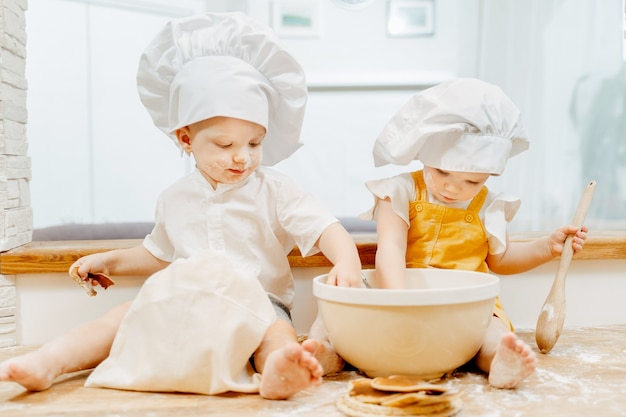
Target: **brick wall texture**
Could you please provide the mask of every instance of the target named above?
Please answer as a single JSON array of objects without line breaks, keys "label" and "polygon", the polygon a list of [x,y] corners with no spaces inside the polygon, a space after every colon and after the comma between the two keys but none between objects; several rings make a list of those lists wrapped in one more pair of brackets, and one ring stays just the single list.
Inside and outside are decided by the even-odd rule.
[{"label": "brick wall texture", "polygon": [[[5,251],[30,242],[32,238],[33,220],[30,198],[29,182],[31,178],[31,168],[26,135],[27,111],[27,83],[25,75],[26,55],[26,25],[25,12],[27,8],[27,0],[0,0],[0,251]],[[16,299],[15,277],[0,275],[0,347],[13,346],[16,342],[16,323],[15,319]]]}]

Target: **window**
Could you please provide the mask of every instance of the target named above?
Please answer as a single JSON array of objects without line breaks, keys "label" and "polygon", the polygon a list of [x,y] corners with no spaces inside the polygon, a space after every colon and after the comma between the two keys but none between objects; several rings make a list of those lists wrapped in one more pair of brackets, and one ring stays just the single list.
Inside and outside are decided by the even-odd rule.
[{"label": "window", "polygon": [[[323,80],[312,86],[303,132],[304,147],[275,168],[287,173],[320,198],[339,217],[354,217],[370,208],[372,199],[363,182],[420,166],[372,168],[371,144],[386,121],[410,96],[428,83],[381,81],[414,69],[439,77],[472,76],[500,85],[521,109],[531,137],[531,150],[511,159],[502,177],[489,179],[489,187],[522,197],[522,207],[510,227],[514,231],[548,230],[570,221],[584,186],[593,178],[598,184],[587,223],[591,228],[626,229],[626,85],[624,0],[530,0],[522,2],[452,0],[437,3],[437,30],[431,37],[391,38],[386,35],[386,2],[379,1],[350,15],[350,21],[340,19],[347,11],[337,7],[321,7],[325,33],[318,39],[285,39],[285,45],[303,63],[309,81]],[[158,192],[191,169],[193,162],[179,153],[163,134],[157,131],[138,100],[134,78],[139,54],[172,13],[162,2],[136,1],[129,4],[155,4],[162,14],[125,7],[101,6],[104,2],[50,0],[30,3],[27,15],[28,55],[27,63],[29,120],[28,133],[33,170],[31,190],[36,228],[72,222],[91,223],[152,220]],[[269,2],[236,1],[242,11],[255,10],[269,22]],[[324,76],[338,68],[350,76],[345,85],[324,83]],[[210,11],[211,5],[228,3],[218,0],[201,2]]]}]

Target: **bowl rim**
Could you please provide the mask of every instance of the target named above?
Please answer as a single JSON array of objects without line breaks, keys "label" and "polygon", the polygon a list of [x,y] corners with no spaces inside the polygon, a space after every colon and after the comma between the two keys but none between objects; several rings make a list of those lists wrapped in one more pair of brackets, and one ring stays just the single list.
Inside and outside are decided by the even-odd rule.
[{"label": "bowl rim", "polygon": [[[495,299],[500,290],[499,277],[493,274],[473,271],[460,271],[466,274],[480,276],[485,282],[449,288],[423,289],[383,289],[339,287],[327,284],[324,282],[328,274],[319,275],[313,278],[313,294],[318,301],[322,300],[350,304],[389,306],[425,306],[459,304]],[[426,273],[430,271],[444,271],[435,269],[420,269]],[[362,271],[367,274],[371,274],[372,269]],[[459,272],[459,270],[446,270]]]}]

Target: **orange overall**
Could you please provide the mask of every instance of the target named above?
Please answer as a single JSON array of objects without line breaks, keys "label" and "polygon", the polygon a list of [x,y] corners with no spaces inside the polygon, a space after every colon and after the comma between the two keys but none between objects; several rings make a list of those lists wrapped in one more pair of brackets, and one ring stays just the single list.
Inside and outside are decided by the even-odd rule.
[{"label": "orange overall", "polygon": [[[428,202],[426,187],[422,170],[411,173],[416,189],[416,200],[409,204],[409,218],[410,226],[408,232],[406,263],[407,267],[414,268],[434,268],[472,270],[486,273],[489,271],[486,261],[488,253],[488,240],[482,223],[479,217],[479,212],[488,194],[488,190],[484,186],[465,209],[449,207]],[[497,297],[494,308],[494,315],[500,318],[513,330],[513,327]]]}]

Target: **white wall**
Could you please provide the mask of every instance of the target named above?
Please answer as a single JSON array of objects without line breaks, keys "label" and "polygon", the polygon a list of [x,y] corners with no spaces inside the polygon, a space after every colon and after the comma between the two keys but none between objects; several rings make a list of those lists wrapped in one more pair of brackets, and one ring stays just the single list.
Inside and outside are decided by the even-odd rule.
[{"label": "white wall", "polygon": [[[27,111],[26,93],[27,83],[25,75],[26,51],[25,10],[27,2],[0,0],[0,251],[10,250],[31,241],[33,226],[29,184],[31,174],[26,133]],[[0,274],[0,347],[11,346],[16,343],[16,293],[14,277]]]},{"label": "white wall", "polygon": [[[29,81],[28,106],[29,114],[28,135],[33,174],[31,188],[35,227],[74,222],[138,221],[152,219],[157,194],[163,187],[186,172],[187,162],[179,156],[173,144],[154,128],[136,93],[135,74],[140,53],[154,35],[170,17],[166,14],[108,7],[88,6],[81,2],[58,0],[36,0],[31,3],[27,15],[28,47],[27,77]],[[181,13],[188,13],[192,8],[184,7],[185,2],[179,2]]]},{"label": "white wall", "polygon": [[[388,0],[378,0],[366,9],[347,10],[337,6],[330,0],[320,0],[320,26],[318,35],[311,38],[283,35],[284,43],[304,68],[309,81],[313,86],[333,84],[339,86],[361,84],[365,86],[391,86],[405,80],[410,84],[431,83],[474,70],[476,43],[476,35],[472,34],[478,18],[478,2],[474,0],[448,0],[435,2],[435,30],[432,36],[392,38],[386,34]],[[271,25],[271,16],[267,17],[260,6],[256,5],[250,12],[259,19],[268,19]],[[345,115],[350,118],[349,112]]]},{"label": "white wall", "polygon": [[[119,8],[120,2],[109,2],[116,7],[100,6],[107,1],[92,2],[57,0],[36,0],[31,2],[27,15],[28,45],[29,115],[28,135],[33,168],[32,199],[35,227],[77,222],[151,221],[158,192],[189,170],[192,163],[187,157],[180,157],[175,147],[156,129],[138,100],[135,84],[136,65],[141,51],[170,16],[192,10],[220,11],[249,8],[251,14],[262,20],[269,20],[270,2],[265,0],[243,1],[183,1],[175,7],[159,1],[128,1],[132,5],[154,5],[150,7]],[[303,147],[288,161],[278,166],[322,199],[339,216],[355,216],[371,203],[363,185],[365,179],[385,173],[398,172],[399,168],[372,172],[371,146],[377,132],[397,108],[415,91],[465,72],[472,64],[471,38],[463,28],[475,23],[472,17],[476,1],[446,0],[437,4],[435,36],[422,38],[390,39],[385,34],[386,0],[378,0],[368,9],[352,12],[337,7],[329,0],[320,0],[323,21],[318,39],[285,39],[285,45],[303,65],[312,89],[303,129]],[[336,88],[352,83],[349,89]]]},{"label": "white wall", "polygon": [[[337,216],[355,216],[368,208],[372,200],[362,183],[419,166],[372,168],[371,145],[383,125],[410,95],[429,85],[458,76],[477,76],[502,86],[521,109],[531,138],[531,150],[511,160],[503,177],[489,179],[490,188],[520,196],[523,202],[510,230],[546,230],[570,221],[582,188],[591,178],[599,181],[587,225],[594,229],[623,229],[626,225],[626,167],[616,151],[615,136],[604,135],[600,145],[583,148],[596,137],[586,138],[575,128],[570,111],[573,91],[580,77],[588,73],[599,84],[622,63],[621,10],[624,1],[559,0],[435,0],[435,35],[413,38],[389,38],[385,32],[387,0],[377,0],[367,9],[352,11],[341,9],[328,0],[320,0],[320,32],[313,38],[284,37],[284,44],[304,66],[311,90],[302,136],[305,146],[278,167],[324,201]],[[173,4],[164,0],[93,1],[83,0],[33,0],[28,13],[29,141],[33,167],[32,200],[35,227],[75,222],[152,221],[155,201],[160,190],[189,170],[193,161],[180,157],[166,137],[156,130],[139,102],[135,88],[136,62],[144,46],[169,17],[196,11],[245,10],[260,20],[271,24],[271,0],[186,0]],[[602,108],[583,96],[578,105],[591,107],[601,115],[619,114],[611,121],[615,125],[626,116],[626,105],[608,103]],[[603,132],[608,124],[588,116],[586,122]],[[618,136],[625,128],[614,127]],[[604,219],[596,214],[609,213]]]},{"label": "white wall", "polygon": [[27,113],[27,103],[26,96],[27,82],[25,74],[26,57],[25,2],[7,1],[0,0],[0,250],[6,250],[17,247],[32,240],[32,211],[30,207],[30,196],[29,181],[31,174],[26,133]]}]

